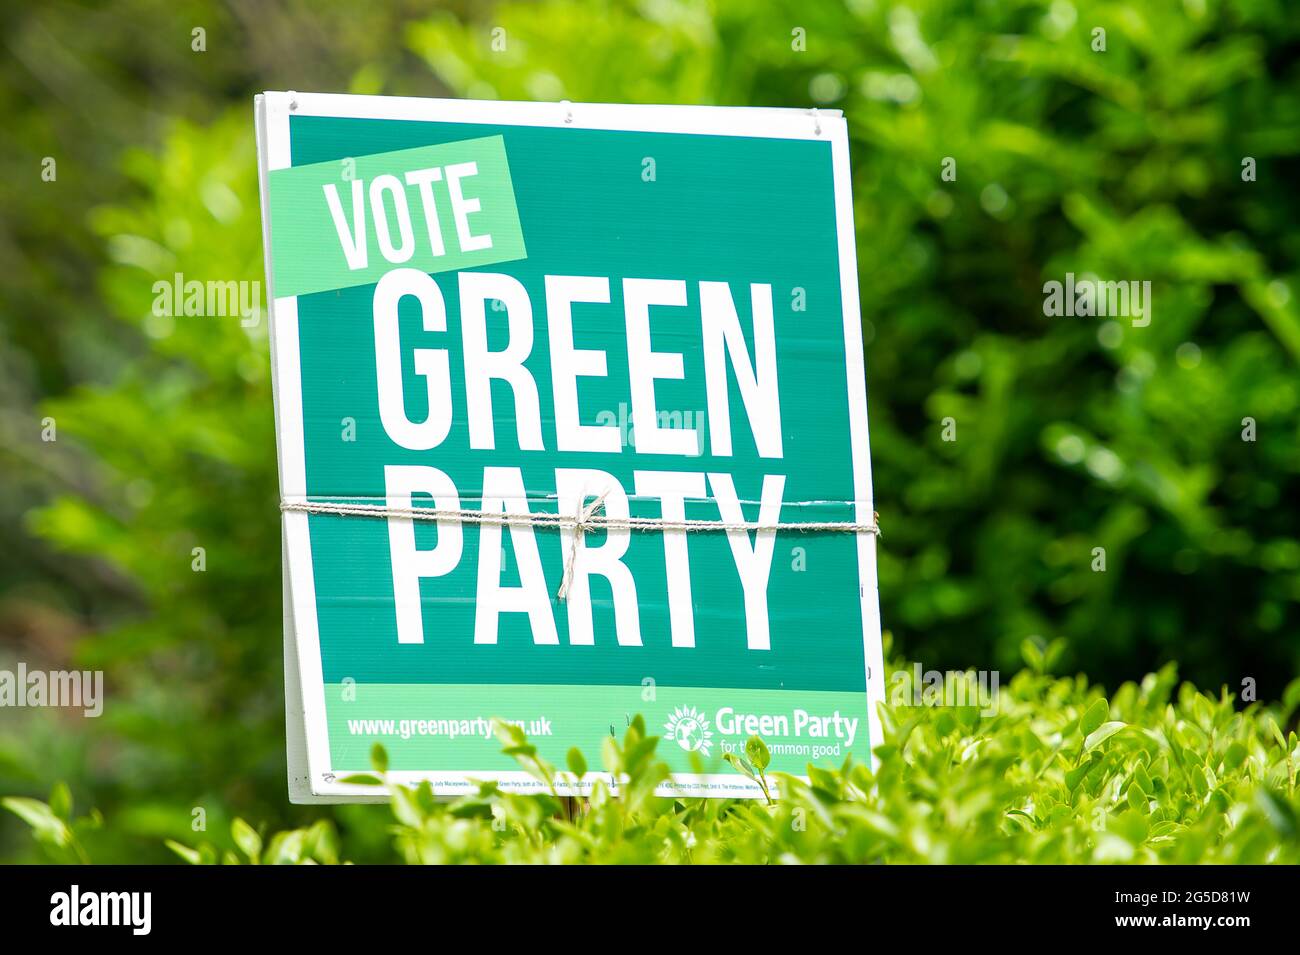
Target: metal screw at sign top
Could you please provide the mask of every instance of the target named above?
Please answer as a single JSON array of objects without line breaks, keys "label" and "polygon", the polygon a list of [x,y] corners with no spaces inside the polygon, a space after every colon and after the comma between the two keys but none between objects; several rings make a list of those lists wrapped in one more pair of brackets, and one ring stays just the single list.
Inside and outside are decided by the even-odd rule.
[{"label": "metal screw at sign top", "polygon": [[820,136],[821,134],[821,129],[818,111],[815,107],[809,110],[814,121],[814,127],[815,135]]},{"label": "metal screw at sign top", "polygon": [[565,109],[565,118],[564,120],[565,124],[572,124],[573,119],[573,115],[570,101],[566,100],[562,100],[560,103]]},{"label": "metal screw at sign top", "polygon": [[290,111],[296,111],[298,107],[297,96],[296,91],[289,91],[290,100],[289,107]]}]

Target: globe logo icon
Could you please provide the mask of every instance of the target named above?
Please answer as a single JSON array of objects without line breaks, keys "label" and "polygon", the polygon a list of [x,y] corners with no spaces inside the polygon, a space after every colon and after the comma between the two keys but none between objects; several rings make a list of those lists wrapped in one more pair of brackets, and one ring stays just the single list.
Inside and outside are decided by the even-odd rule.
[{"label": "globe logo icon", "polygon": [[665,725],[666,737],[676,742],[683,749],[689,752],[699,752],[707,757],[711,746],[712,734],[710,724],[702,712],[692,707],[687,706],[674,709]]}]

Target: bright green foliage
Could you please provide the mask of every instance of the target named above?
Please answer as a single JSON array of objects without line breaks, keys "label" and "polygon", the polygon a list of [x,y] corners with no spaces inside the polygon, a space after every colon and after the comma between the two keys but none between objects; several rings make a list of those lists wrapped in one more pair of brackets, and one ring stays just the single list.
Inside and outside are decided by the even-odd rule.
[{"label": "bright green foliage", "polygon": [[[601,763],[618,783],[595,782],[589,800],[557,797],[553,783],[585,775],[585,761],[571,756],[568,774],[547,764],[516,726],[497,724],[506,751],[549,790],[533,795],[504,794],[495,783],[481,783],[478,793],[449,802],[436,801],[428,786],[392,786],[394,852],[405,863],[673,863],[678,862],[817,863],[1300,863],[1299,739],[1277,728],[1291,713],[1257,706],[1238,712],[1227,695],[1216,699],[1178,682],[1170,666],[1136,684],[1125,683],[1109,701],[1083,680],[1022,672],[1013,679],[990,716],[973,707],[884,707],[885,742],[876,751],[879,766],[847,765],[839,771],[810,769],[808,782],[777,774],[772,801],[673,799],[653,794],[668,774],[640,717],[633,718],[622,740],[605,739]],[[268,843],[240,818],[230,830],[234,849],[167,844],[191,863],[327,863],[339,860],[339,841],[329,822],[274,835]],[[12,799],[4,803],[31,824],[40,840],[66,846],[65,826],[43,803]],[[763,779],[766,746],[755,736],[737,768]],[[377,784],[386,772],[386,754],[378,746],[373,756]],[[1300,702],[1299,680],[1289,691],[1291,712]]]},{"label": "bright green foliage", "polygon": [[768,805],[772,803],[772,794],[765,772],[770,760],[770,754],[766,745],[760,737],[756,735],[747,740],[744,754],[732,753],[723,753],[723,759],[735,769],[741,772],[760,786]]},{"label": "bright green foliage", "polygon": [[86,863],[90,861],[80,839],[86,832],[102,827],[103,818],[96,810],[86,817],[73,818],[71,793],[65,784],[59,783],[54,786],[47,802],[25,797],[7,797],[0,800],[0,805],[20,818],[30,827],[33,837],[48,853],[51,861],[67,863]]},{"label": "bright green foliage", "polygon": [[338,835],[333,825],[327,820],[320,820],[309,827],[275,833],[265,845],[260,834],[242,819],[236,817],[231,826],[231,840],[238,851],[229,849],[221,850],[208,842],[203,842],[195,849],[174,840],[166,840],[167,847],[188,864],[224,864],[228,865],[251,864],[336,864],[340,863]]}]

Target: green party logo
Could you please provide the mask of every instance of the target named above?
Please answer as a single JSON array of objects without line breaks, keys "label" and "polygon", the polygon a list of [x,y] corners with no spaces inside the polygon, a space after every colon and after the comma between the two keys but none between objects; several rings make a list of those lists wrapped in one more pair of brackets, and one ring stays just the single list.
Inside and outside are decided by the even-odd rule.
[{"label": "green party logo", "polygon": [[677,743],[681,748],[689,752],[698,752],[707,757],[712,743],[712,734],[710,722],[706,719],[704,713],[689,706],[675,708],[665,725],[666,738]]}]

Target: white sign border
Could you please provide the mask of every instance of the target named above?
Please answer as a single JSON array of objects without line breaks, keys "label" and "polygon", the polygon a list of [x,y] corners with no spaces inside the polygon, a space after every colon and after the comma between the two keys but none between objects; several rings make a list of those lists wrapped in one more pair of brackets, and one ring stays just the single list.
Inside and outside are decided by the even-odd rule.
[{"label": "white sign border", "polygon": [[[717,135],[826,141],[831,144],[846,359],[856,522],[873,520],[873,497],[847,128],[841,112],[774,108],[510,102],[283,92],[266,92],[254,98],[269,314],[280,498],[306,500],[305,456],[297,297],[275,298],[267,184],[268,172],[291,166],[290,115]],[[369,771],[368,766],[339,770],[331,766],[307,513],[285,512],[283,518],[284,621],[287,743],[290,801],[298,804],[384,801],[385,788],[338,782],[338,775]],[[860,532],[857,536],[870,741],[874,747],[882,738],[877,704],[885,699],[874,535]],[[390,772],[389,779],[409,786],[427,780],[440,797],[475,792],[474,781],[494,780],[510,792],[539,792],[541,784],[523,771],[504,772]],[[678,774],[658,788],[661,795],[761,798],[760,788],[739,774]],[[555,787],[559,795],[587,795],[596,778],[618,787],[606,772],[589,772],[582,782],[563,772]]]}]

